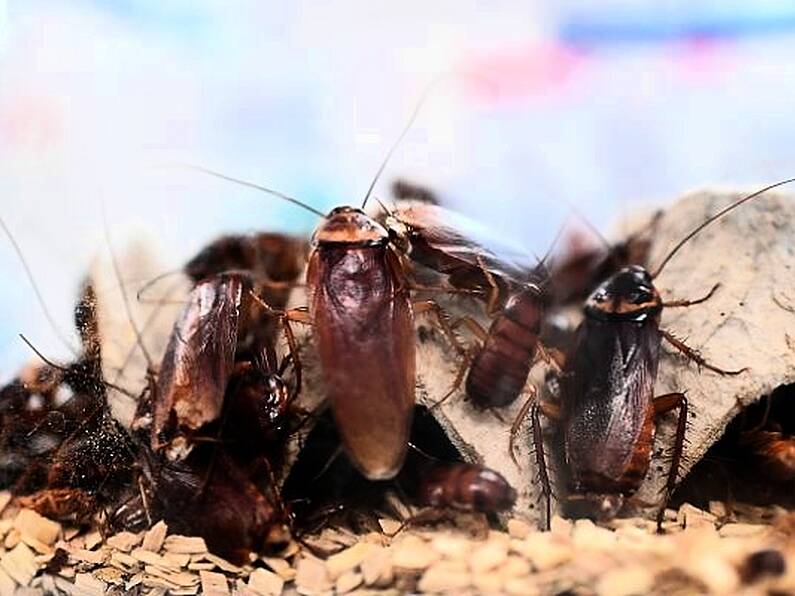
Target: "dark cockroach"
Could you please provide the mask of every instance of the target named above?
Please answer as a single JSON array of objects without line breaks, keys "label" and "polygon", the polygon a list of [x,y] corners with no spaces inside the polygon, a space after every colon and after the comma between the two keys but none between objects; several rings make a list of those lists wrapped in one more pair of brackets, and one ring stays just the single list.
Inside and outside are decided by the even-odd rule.
[{"label": "dark cockroach", "polygon": [[699,225],[674,246],[653,274],[638,266],[623,269],[603,283],[591,294],[584,308],[585,317],[579,328],[573,353],[567,358],[561,381],[561,404],[559,408],[537,403],[532,408],[533,433],[543,492],[546,497],[548,522],[551,490],[546,468],[540,422],[541,411],[556,420],[562,432],[568,489],[567,507],[570,513],[603,519],[613,517],[644,480],[650,464],[656,417],[677,408],[679,413],[670,471],[667,478],[663,503],[656,520],[660,528],[665,507],[675,486],[684,443],[687,415],[687,401],[683,393],[672,393],[654,398],[653,391],[658,365],[660,344],[663,339],[700,366],[721,374],[738,374],[743,371],[726,371],[710,365],[694,350],[659,326],[662,308],[698,304],[714,293],[715,287],[703,298],[691,301],[664,302],[652,282],[684,244],[710,224],[739,206],[771,189],[793,181],[788,180],[768,186],[733,203]]},{"label": "dark cockroach", "polygon": [[568,236],[567,248],[553,255],[549,266],[551,301],[557,305],[579,302],[586,299],[599,283],[625,268],[632,265],[646,266],[653,237],[662,215],[662,211],[657,211],[643,227],[620,242],[610,243],[594,228],[587,224],[596,237],[597,242],[590,242],[577,233]]},{"label": "dark cockroach", "polygon": [[[199,282],[192,291],[180,316],[176,322],[161,365],[153,408],[152,445],[155,450],[160,449],[180,435],[189,440],[201,428],[220,419],[224,405],[224,397],[236,366],[235,357],[239,337],[245,335],[253,309],[270,308],[254,294],[250,280],[243,274],[228,273],[214,276]],[[272,346],[266,343],[258,363],[267,368],[256,367],[255,373],[260,371],[265,393],[259,397],[265,405],[270,398],[271,389],[279,394],[275,399],[280,399],[283,391],[282,381],[273,379],[277,376]],[[293,351],[295,346],[289,324],[284,324],[285,334]],[[296,390],[300,387],[299,374],[296,369]]]},{"label": "dark cockroach", "polygon": [[516,499],[516,492],[501,474],[491,469],[479,465],[460,462],[454,463],[438,463],[424,468],[420,477],[416,500],[420,505],[438,508],[450,508],[463,511],[486,513],[496,513],[512,509]]}]

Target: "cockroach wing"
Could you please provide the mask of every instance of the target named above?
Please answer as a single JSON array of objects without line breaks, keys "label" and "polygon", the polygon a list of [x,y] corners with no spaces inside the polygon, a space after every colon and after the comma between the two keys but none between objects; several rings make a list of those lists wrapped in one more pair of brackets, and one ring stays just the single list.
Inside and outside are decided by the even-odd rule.
[{"label": "cockroach wing", "polygon": [[[649,320],[641,324],[634,322],[598,322],[586,319],[580,327],[574,353],[564,377],[564,402],[566,425],[566,449],[570,467],[575,480],[583,475],[600,477],[608,481],[621,481],[637,453],[636,447],[643,431],[653,432],[651,403],[658,362],[660,338],[656,322]],[[639,471],[645,475],[645,468]]]},{"label": "cockroach wing", "polygon": [[216,420],[220,415],[227,382],[232,371],[244,290],[243,277],[235,275],[222,275],[199,283],[191,293],[183,310],[173,329],[160,372],[154,406],[153,443],[159,446],[159,436],[173,424],[180,428],[194,431],[209,422]]},{"label": "cockroach wing", "polygon": [[444,273],[449,273],[464,263],[476,270],[482,267],[495,276],[509,282],[523,283],[532,280],[535,269],[539,259],[522,248],[498,237],[484,226],[454,211],[432,204],[411,203],[403,206],[399,204],[394,217],[413,231],[412,250],[411,256],[423,264]]},{"label": "cockroach wing", "polygon": [[313,292],[310,303],[316,341],[328,398],[347,452],[360,471],[371,480],[392,478],[401,468],[406,451],[415,397],[415,353],[413,315],[408,293],[399,289],[401,271],[395,255],[384,246],[346,247],[321,247],[312,254],[307,282]]}]

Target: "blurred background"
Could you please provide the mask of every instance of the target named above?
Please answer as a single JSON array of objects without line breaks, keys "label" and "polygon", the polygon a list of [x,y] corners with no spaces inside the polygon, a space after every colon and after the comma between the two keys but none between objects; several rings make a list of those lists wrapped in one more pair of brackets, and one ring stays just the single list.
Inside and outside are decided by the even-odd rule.
[{"label": "blurred background", "polygon": [[[574,204],[603,231],[639,203],[662,202],[696,186],[753,185],[795,175],[795,60],[795,4],[781,1],[587,0],[489,0],[287,2],[200,0],[0,0],[0,215],[13,232],[60,328],[71,335],[72,311],[79,284],[94,254],[108,250],[103,231],[103,210],[116,251],[143,234],[163,257],[164,269],[174,268],[219,233],[268,229],[309,233],[317,222],[310,214],[234,185],[169,166],[188,161],[268,185],[323,208],[360,201],[380,163],[429,83],[442,74],[448,75],[434,87],[411,130],[390,163],[375,193],[386,198],[391,180],[401,175],[430,185],[457,208],[541,254]],[[12,246],[0,236],[0,378],[7,379],[31,354],[16,336],[21,331],[52,358],[69,356],[42,312]]]}]

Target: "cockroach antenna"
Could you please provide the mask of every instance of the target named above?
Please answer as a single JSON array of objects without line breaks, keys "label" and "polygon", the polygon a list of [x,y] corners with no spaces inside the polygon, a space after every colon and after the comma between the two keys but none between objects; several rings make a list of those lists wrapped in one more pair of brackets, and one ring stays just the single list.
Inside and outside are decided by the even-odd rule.
[{"label": "cockroach antenna", "polygon": [[105,203],[101,202],[101,213],[105,238],[115,276],[118,283],[126,313],[131,327],[135,335],[137,344],[147,364],[149,370],[153,370],[153,360],[143,341],[142,333],[134,317],[117,258],[109,230]]},{"label": "cockroach antenna", "polygon": [[690,240],[708,226],[741,205],[759,196],[768,191],[790,183],[795,182],[795,178],[790,178],[769,185],[746,196],[738,200],[721,210],[716,214],[708,218],[680,240],[666,256],[651,277],[655,280],[673,256]]},{"label": "cockroach antenna", "polygon": [[34,276],[27,262],[19,245],[4,221],[0,217],[0,226],[10,242],[21,263],[23,268],[35,294],[45,317],[51,326],[58,339],[74,354],[78,354],[74,347],[64,334],[56,323],[35,280]]},{"label": "cockroach antenna", "polygon": [[179,167],[199,172],[251,188],[270,194],[303,208],[308,211],[325,219],[326,214],[315,208],[297,199],[272,189],[247,181],[229,176],[204,167],[188,164],[181,164]]},{"label": "cockroach antenna", "polygon": [[418,100],[412,113],[407,123],[400,134],[394,142],[383,160],[369,186],[361,207],[364,210],[374,188],[394,153],[410,130],[415,122],[420,112],[436,85],[447,78],[451,76],[449,72],[438,76],[428,84]]}]

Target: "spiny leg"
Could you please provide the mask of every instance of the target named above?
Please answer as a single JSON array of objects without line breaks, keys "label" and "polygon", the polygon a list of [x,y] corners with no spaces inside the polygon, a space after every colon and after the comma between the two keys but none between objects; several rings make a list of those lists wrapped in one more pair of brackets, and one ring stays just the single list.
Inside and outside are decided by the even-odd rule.
[{"label": "spiny leg", "polygon": [[688,408],[688,403],[685,395],[680,392],[675,392],[656,397],[653,402],[655,417],[678,407],[679,411],[671,465],[664,489],[664,498],[657,515],[657,531],[662,533],[662,524],[666,508],[675,487],[684,446]]},{"label": "spiny leg", "polygon": [[689,359],[693,360],[698,366],[702,366],[719,374],[724,375],[738,375],[748,370],[747,366],[737,370],[725,370],[717,367],[709,363],[698,351],[688,346],[681,340],[677,338],[667,330],[661,329],[659,330],[665,340]]},{"label": "spiny leg", "polygon": [[463,382],[465,375],[469,368],[472,360],[470,350],[467,350],[458,369],[455,379],[449,391],[439,400],[432,405],[429,409],[432,410],[440,406],[458,390],[459,390]]},{"label": "spiny leg", "polygon": [[487,302],[486,313],[490,316],[494,314],[497,309],[497,305],[500,295],[500,288],[491,272],[486,267],[481,255],[477,255],[476,257],[478,265],[486,279],[490,288]]},{"label": "spiny leg", "polygon": [[463,324],[482,342],[485,342],[488,337],[488,331],[479,324],[474,318],[469,315],[465,315],[452,322],[451,328],[455,329],[459,326]]},{"label": "spiny leg", "polygon": [[295,390],[293,395],[290,399],[290,401],[296,398],[300,393],[302,385],[302,367],[299,355],[297,342],[289,320],[287,317],[282,317],[281,320],[283,330],[290,352],[288,356],[291,360],[295,377]]},{"label": "spiny leg", "polygon": [[666,308],[683,307],[687,307],[705,302],[712,297],[716,290],[720,287],[721,283],[716,283],[710,290],[706,295],[700,298],[692,300],[676,300],[669,302],[664,302],[662,306]]},{"label": "spiny leg", "polygon": [[455,334],[453,326],[449,322],[446,314],[439,304],[432,300],[424,300],[413,303],[415,314],[432,313],[442,331],[451,343],[460,356],[464,354],[468,351]]},{"label": "spiny leg", "polygon": [[516,466],[519,467],[518,461],[516,458],[515,448],[516,438],[524,420],[525,419],[537,396],[537,390],[533,385],[527,398],[517,414],[511,426],[509,440],[509,455]]},{"label": "spiny leg", "polygon": [[531,411],[531,415],[533,431],[533,441],[536,455],[536,459],[542,490],[542,497],[545,501],[545,529],[549,530],[551,526],[551,498],[552,492],[546,464],[545,452],[543,442],[543,435],[540,420],[540,414],[543,408],[536,402],[534,402]]}]

